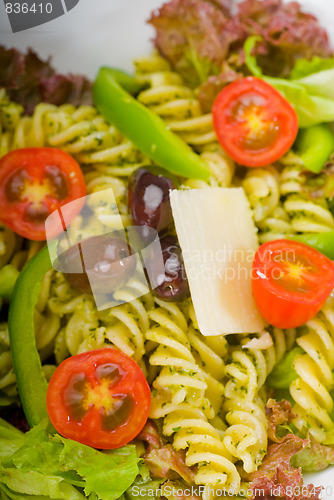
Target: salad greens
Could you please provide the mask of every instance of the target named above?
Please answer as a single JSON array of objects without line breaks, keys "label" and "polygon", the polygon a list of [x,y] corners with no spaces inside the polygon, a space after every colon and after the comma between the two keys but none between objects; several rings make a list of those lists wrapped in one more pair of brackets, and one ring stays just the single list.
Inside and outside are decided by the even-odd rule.
[{"label": "salad greens", "polygon": [[25,434],[0,419],[0,494],[5,498],[20,500],[33,495],[36,500],[53,499],[79,500],[84,498],[113,500],[118,498],[132,485],[138,474],[145,480],[148,476],[147,468],[140,464],[134,445],[128,445],[116,450],[101,452],[72,440],[66,439],[58,435],[52,435],[48,433],[48,422],[45,420]]},{"label": "salad greens", "polygon": [[[252,55],[257,43],[263,39],[257,36],[250,36],[244,44],[245,60],[246,64],[250,72],[255,76],[261,78],[282,93],[285,97],[294,107],[297,113],[299,120],[299,126],[303,128],[322,123],[334,121],[334,68],[327,69],[331,66],[333,59],[322,59],[323,63],[322,66],[318,57],[313,63],[305,60],[300,60],[296,69],[292,74],[299,77],[300,74],[307,75],[297,79],[288,79],[265,76],[257,62],[256,57]],[[314,69],[318,72],[309,74],[309,71],[314,71]]]},{"label": "salad greens", "polygon": [[290,75],[290,79],[295,80],[302,79],[311,75],[314,77],[314,74],[320,72],[333,69],[334,67],[334,57],[324,58],[326,59],[316,56],[314,56],[311,60],[303,59],[298,59],[295,64],[291,71]]}]

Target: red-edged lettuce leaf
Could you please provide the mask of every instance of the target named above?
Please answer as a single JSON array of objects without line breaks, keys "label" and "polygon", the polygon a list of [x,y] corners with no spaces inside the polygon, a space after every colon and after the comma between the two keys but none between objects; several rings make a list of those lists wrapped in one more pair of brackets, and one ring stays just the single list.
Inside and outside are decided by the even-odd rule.
[{"label": "red-edged lettuce leaf", "polygon": [[293,411],[290,403],[286,400],[282,400],[278,402],[274,399],[269,399],[267,403],[265,408],[266,414],[268,421],[268,436],[271,441],[279,443],[283,441],[285,437],[280,437],[279,434],[282,429],[287,429],[292,419],[296,417],[296,415]]},{"label": "red-edged lettuce leaf", "polygon": [[210,75],[219,74],[221,65],[228,55],[230,43],[238,38],[238,33],[227,33],[227,27],[228,19],[224,10],[215,3],[204,0],[172,0],[153,13],[149,21],[156,29],[155,45],[164,57],[168,59],[174,68],[182,74],[186,81],[195,86],[206,81]]},{"label": "red-edged lettuce leaf", "polygon": [[[294,65],[296,60],[300,58],[310,59],[314,56],[327,57],[332,53],[327,32],[320,25],[317,19],[314,15],[304,12],[298,2],[283,3],[282,0],[246,0],[239,4],[237,16],[240,22],[247,32],[247,36],[256,35],[262,36],[267,44],[268,55],[275,47],[280,49],[275,60],[271,62],[272,69],[277,76],[287,76],[282,73],[277,75],[278,68],[273,66],[283,62],[278,59],[280,55],[284,61],[284,66],[280,68],[282,72],[289,72]],[[268,57],[267,64],[270,60]]]},{"label": "red-edged lettuce leaf", "polygon": [[146,449],[146,453],[148,453],[152,450],[161,448],[163,445],[161,438],[156,425],[151,419],[148,419],[144,427],[141,432],[137,435],[137,439],[144,441],[147,445]]},{"label": "red-edged lettuce leaf", "polygon": [[146,442],[146,449],[143,456],[145,465],[148,467],[151,477],[177,480],[181,478],[185,480],[188,483],[192,483],[195,473],[194,469],[189,467],[185,463],[185,454],[184,450],[174,450],[171,444],[164,444],[160,436],[155,422],[149,419],[142,430],[136,438]]},{"label": "red-edged lettuce leaf", "polygon": [[92,104],[91,91],[91,84],[88,79],[80,75],[63,75],[57,74],[51,64],[50,59],[46,60],[42,60],[35,52],[30,49],[25,54],[15,49],[10,49],[0,46],[0,87],[6,89],[11,100],[17,102],[23,106],[26,113],[31,114],[36,106],[39,102],[46,102],[57,105],[66,103],[70,103],[76,106],[83,104]]},{"label": "red-edged lettuce leaf", "polygon": [[231,68],[231,67],[227,62],[223,64],[223,69],[221,73],[217,76],[210,76],[205,83],[204,83],[198,88],[197,95],[204,113],[208,113],[211,111],[214,100],[220,91],[227,85],[244,76],[243,72],[238,72]]},{"label": "red-edged lettuce leaf", "polygon": [[291,458],[306,447],[310,443],[308,439],[302,439],[292,434],[288,434],[280,443],[275,443],[269,446],[267,454],[258,470],[251,475],[250,487],[253,492],[253,499],[261,499],[265,500],[274,497],[279,497],[288,500],[319,500],[322,487],[316,487],[312,485],[305,485],[303,482],[301,468],[294,467],[291,463]]},{"label": "red-edged lettuce leaf", "polygon": [[65,103],[70,103],[76,106],[83,104],[92,104],[91,93],[91,84],[87,79],[87,78],[81,75],[67,75],[55,74],[48,78],[40,80],[40,89],[42,101],[58,105]]},{"label": "red-edged lettuce leaf", "polygon": [[152,450],[144,456],[144,463],[148,468],[152,477],[175,479],[181,478],[190,484],[193,482],[195,474],[195,469],[188,467],[185,463],[185,453],[182,449],[177,451],[173,449],[172,445],[169,444],[157,449]]},{"label": "red-edged lettuce leaf", "polygon": [[0,87],[5,87],[8,89],[12,89],[16,88],[18,80],[20,76],[24,71],[24,59],[20,53],[20,52],[15,49],[6,49],[1,46],[0,49]]}]

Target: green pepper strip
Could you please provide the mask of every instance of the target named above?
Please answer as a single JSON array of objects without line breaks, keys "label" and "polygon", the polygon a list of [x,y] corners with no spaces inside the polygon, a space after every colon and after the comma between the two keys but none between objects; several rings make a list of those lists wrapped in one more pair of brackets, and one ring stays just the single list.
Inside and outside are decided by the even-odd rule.
[{"label": "green pepper strip", "polygon": [[18,278],[14,289],[10,305],[8,322],[11,348],[14,368],[17,380],[18,388],[24,412],[30,426],[36,425],[42,420],[48,417],[46,403],[47,382],[43,373],[39,354],[36,346],[34,322],[34,312],[43,278],[47,271],[52,267],[49,255],[48,247],[45,247],[29,262]]},{"label": "green pepper strip", "polygon": [[327,125],[321,124],[323,125],[317,125],[304,129],[300,130],[295,145],[296,145],[297,153],[303,162],[306,169],[315,173],[318,173],[322,170],[333,151],[334,147],[334,139],[332,134]]},{"label": "green pepper strip", "polygon": [[290,239],[304,243],[316,249],[325,255],[332,260],[334,260],[334,231],[328,231],[330,232],[318,233],[307,233],[299,235],[291,236],[288,238]]},{"label": "green pepper strip", "polygon": [[99,72],[93,87],[93,97],[95,105],[104,116],[110,122],[140,150],[152,159],[158,165],[175,174],[185,177],[208,180],[210,173],[208,165],[196,154],[175,134],[169,130],[167,125],[162,119],[132,97],[130,93],[136,94],[141,89],[136,80],[120,70],[102,67]]},{"label": "green pepper strip", "polygon": [[0,297],[3,298],[10,299],[17,279],[19,275],[19,271],[12,265],[9,264],[0,269]]}]

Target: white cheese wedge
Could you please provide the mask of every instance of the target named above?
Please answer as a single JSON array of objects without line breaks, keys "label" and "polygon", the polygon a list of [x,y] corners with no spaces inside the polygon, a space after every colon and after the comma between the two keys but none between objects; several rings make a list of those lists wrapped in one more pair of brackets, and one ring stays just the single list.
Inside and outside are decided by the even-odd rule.
[{"label": "white cheese wedge", "polygon": [[247,198],[242,188],[210,188],[206,189],[174,190],[170,193],[170,198],[177,234],[182,251],[193,303],[200,331],[204,336],[236,333],[250,333],[262,331],[265,323],[256,307],[251,288],[251,273],[253,258],[258,245],[256,230]]}]

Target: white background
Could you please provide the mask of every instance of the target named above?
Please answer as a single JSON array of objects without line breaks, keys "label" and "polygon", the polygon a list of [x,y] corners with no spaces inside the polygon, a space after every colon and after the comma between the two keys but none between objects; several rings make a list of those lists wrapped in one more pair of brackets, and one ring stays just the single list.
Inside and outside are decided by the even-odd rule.
[{"label": "white background", "polygon": [[[80,0],[79,4],[67,14],[44,25],[18,33],[12,34],[5,11],[4,4],[0,0],[0,43],[9,47],[14,46],[20,48],[32,47],[43,57],[53,56],[53,65],[61,72],[83,73],[92,78],[96,75],[98,68],[102,65],[108,65],[125,69],[131,71],[131,60],[135,57],[149,53],[151,49],[150,41],[153,37],[153,29],[145,23],[151,10],[160,6],[163,0]],[[334,45],[334,0],[300,0],[304,7],[318,16],[322,23],[328,30]],[[328,495],[323,494],[323,498],[334,498],[334,466],[320,473],[307,476],[307,480],[319,485],[327,486]]]}]

